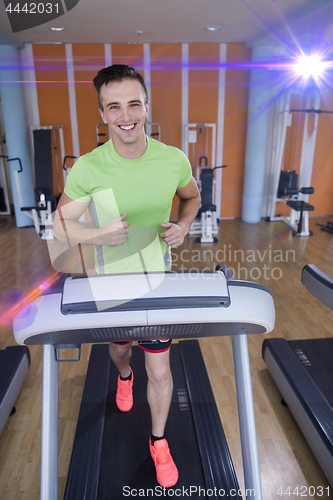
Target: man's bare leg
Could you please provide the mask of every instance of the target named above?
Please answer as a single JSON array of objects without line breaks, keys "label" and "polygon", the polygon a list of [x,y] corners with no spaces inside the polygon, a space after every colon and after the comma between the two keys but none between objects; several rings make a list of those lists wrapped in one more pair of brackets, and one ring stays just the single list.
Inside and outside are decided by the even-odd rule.
[{"label": "man's bare leg", "polygon": [[123,344],[109,343],[109,351],[111,358],[116,366],[119,372],[121,377],[126,378],[131,374],[129,367],[129,363],[132,353],[131,346],[131,342],[127,344]]},{"label": "man's bare leg", "polygon": [[152,425],[152,435],[159,437],[163,436],[171,401],[173,389],[173,381],[170,366],[169,355],[170,349],[161,353],[152,353],[145,351],[145,361],[148,378],[147,397],[151,413]]},{"label": "man's bare leg", "polygon": [[159,353],[150,353],[145,350],[145,355],[146,369],[148,377],[147,396],[151,412],[152,426],[152,433],[149,441],[150,451],[156,470],[156,477],[159,484],[164,487],[170,487],[176,484],[178,480],[178,470],[172,458],[167,441],[164,437],[164,431],[169,411],[173,389],[173,381],[170,367],[169,354],[169,350]]}]

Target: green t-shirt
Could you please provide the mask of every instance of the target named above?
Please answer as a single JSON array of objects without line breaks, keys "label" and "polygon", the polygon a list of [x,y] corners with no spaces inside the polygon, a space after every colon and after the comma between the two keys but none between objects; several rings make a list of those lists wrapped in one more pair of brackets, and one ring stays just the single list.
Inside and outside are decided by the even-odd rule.
[{"label": "green t-shirt", "polygon": [[192,175],[190,163],[184,153],[175,147],[169,146],[147,137],[147,149],[140,159],[125,159],[117,154],[111,140],[87,154],[79,158],[68,175],[64,193],[74,200],[85,203],[89,202],[89,211],[95,227],[103,227],[109,222],[120,215],[127,213],[126,221],[131,225],[125,243],[117,247],[95,246],[95,255],[96,269],[98,273],[114,273],[170,270],[170,255],[168,245],[157,235],[165,230],[160,225],[169,221],[173,197],[177,189],[185,186],[190,182]]}]

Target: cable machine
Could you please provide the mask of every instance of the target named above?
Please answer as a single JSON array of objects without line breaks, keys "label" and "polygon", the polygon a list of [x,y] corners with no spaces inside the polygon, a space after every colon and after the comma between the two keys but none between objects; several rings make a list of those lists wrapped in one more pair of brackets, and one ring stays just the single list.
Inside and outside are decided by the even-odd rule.
[{"label": "cable machine", "polygon": [[0,103],[0,159],[1,157],[0,166],[0,215],[10,215],[11,211],[10,206],[10,179],[9,174],[6,169],[6,165],[5,160],[7,157],[6,140],[4,132],[3,134],[3,129],[1,109],[1,101]]},{"label": "cable machine", "polygon": [[[309,230],[309,211],[313,211],[314,207],[308,203],[310,194],[315,190],[310,186],[311,182],[319,115],[332,112],[320,110],[320,96],[317,89],[313,89],[307,93],[305,108],[295,109],[291,107],[292,91],[283,93],[275,102],[272,120],[273,124],[270,148],[271,153],[270,162],[266,185],[267,200],[266,205],[266,220],[273,221],[282,221],[292,228],[294,236],[308,236],[312,234]],[[305,113],[304,119],[300,161],[298,174],[296,174],[301,124],[301,118],[298,119],[298,124],[294,163],[286,169],[284,163],[287,130],[292,124],[294,113]],[[276,206],[277,202],[282,202],[291,208],[290,216],[276,216]],[[313,117],[313,127],[310,135],[308,129],[310,116]],[[301,95],[301,105],[303,100]]]},{"label": "cable machine", "polygon": [[8,162],[12,161],[16,161],[17,168],[14,171],[15,182],[21,209],[27,216],[33,220],[36,231],[44,241],[54,238],[52,227],[47,221],[51,221],[52,213],[56,207],[57,200],[62,192],[66,181],[67,169],[63,167],[62,158],[67,159],[64,155],[64,147],[63,130],[62,126],[47,126],[43,127],[31,127],[34,156],[34,180],[36,200],[36,205],[27,207],[23,205],[19,174],[23,171],[23,166],[20,158],[10,158],[6,157]]},{"label": "cable machine", "polygon": [[[216,183],[221,186],[222,178],[221,171],[216,169],[221,169],[227,165],[216,166],[216,124],[187,124],[185,127],[185,153],[188,157],[192,166],[192,171],[201,193],[202,203],[197,218],[192,224],[189,233],[191,235],[202,235],[197,238],[197,242],[203,243],[210,242],[217,242],[218,226],[218,216],[216,204]],[[217,179],[215,179],[215,170],[217,170]],[[208,166],[208,158],[212,158]]]},{"label": "cable machine", "polygon": [[8,180],[5,163],[6,155],[0,155],[1,160],[0,165],[0,215],[10,215],[11,211],[10,208],[9,195],[8,184]]}]

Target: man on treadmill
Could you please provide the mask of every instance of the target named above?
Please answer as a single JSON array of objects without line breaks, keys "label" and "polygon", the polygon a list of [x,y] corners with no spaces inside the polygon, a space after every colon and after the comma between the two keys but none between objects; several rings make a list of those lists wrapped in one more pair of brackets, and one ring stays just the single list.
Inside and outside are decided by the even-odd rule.
[{"label": "man on treadmill", "polygon": [[[200,195],[187,158],[180,150],[152,139],[145,134],[145,122],[149,111],[148,93],[142,76],[133,68],[125,65],[112,65],[99,71],[93,82],[98,94],[99,110],[104,123],[108,125],[112,133],[110,140],[79,159],[72,168],[58,206],[54,224],[54,231],[57,238],[75,244],[89,244],[95,246],[95,267],[98,274],[110,273],[167,271],[171,269],[170,248],[181,246],[200,205]],[[138,346],[144,350],[146,370],[148,378],[147,397],[151,413],[152,431],[149,440],[150,453],[155,464],[157,480],[162,487],[172,487],[178,480],[178,470],[172,458],[164,432],[172,396],[173,383],[169,360],[170,340],[139,341]],[[130,410],[133,404],[132,389],[134,376],[130,367],[131,343],[110,343],[109,354],[119,371],[116,401],[119,410],[126,412]],[[175,194],[180,198],[178,223],[169,223],[172,201]],[[88,208],[95,227],[91,228],[83,227],[78,221]]]}]

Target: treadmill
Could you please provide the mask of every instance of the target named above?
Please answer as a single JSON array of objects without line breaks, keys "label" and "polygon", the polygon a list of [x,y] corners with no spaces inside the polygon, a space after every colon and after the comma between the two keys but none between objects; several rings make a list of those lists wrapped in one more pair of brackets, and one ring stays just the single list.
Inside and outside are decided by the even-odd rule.
[{"label": "treadmill", "polygon": [[247,340],[247,334],[269,333],[273,328],[275,319],[274,301],[268,290],[259,284],[235,280],[226,267],[217,271],[199,273],[183,272],[111,275],[84,277],[65,277],[36,300],[36,306],[14,318],[14,333],[17,343],[24,345],[43,345],[42,447],[41,470],[41,500],[57,500],[58,432],[58,372],[62,349],[76,347],[79,361],[81,343],[93,343],[82,401],[64,498],[74,500],[114,499],[140,495],[140,491],[154,498],[168,494],[157,484],[154,466],[149,454],[150,414],[146,397],[146,377],[142,351],[134,346],[131,363],[134,373],[134,405],[130,412],[121,414],[115,405],[115,398],[117,374],[109,356],[106,342],[160,338],[172,338],[180,340],[179,344],[171,346],[171,365],[174,381],[174,391],[166,431],[167,438],[180,474],[179,482],[173,487],[175,496],[191,496],[195,498],[218,498],[228,495],[240,500],[242,498],[199,345],[195,337],[232,335],[245,484],[248,499],[262,499],[259,465]]},{"label": "treadmill", "polygon": [[14,405],[19,393],[29,368],[30,364],[30,354],[28,348],[24,346],[10,346],[0,351],[0,436],[4,428],[7,420],[9,416],[15,413]]},{"label": "treadmill", "polygon": [[[309,444],[329,482],[333,488],[333,338],[329,338],[287,341],[281,337],[274,339],[266,339],[263,344],[262,355],[269,370],[285,401]],[[314,265],[307,265],[303,268],[301,278],[303,284],[311,294],[333,311],[333,280]]]}]

